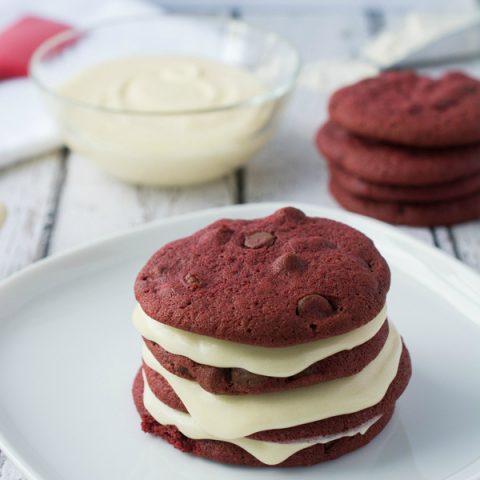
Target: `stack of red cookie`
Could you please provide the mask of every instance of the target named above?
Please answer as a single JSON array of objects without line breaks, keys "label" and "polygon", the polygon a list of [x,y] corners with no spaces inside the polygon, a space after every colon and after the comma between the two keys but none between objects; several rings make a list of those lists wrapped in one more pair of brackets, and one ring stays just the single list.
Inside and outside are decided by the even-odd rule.
[{"label": "stack of red cookie", "polygon": [[480,218],[480,82],[460,72],[451,72],[438,79],[433,79],[408,71],[384,73],[341,89],[334,93],[329,102],[330,120],[319,129],[316,139],[318,148],[328,162],[330,169],[330,190],[338,202],[347,209],[392,223],[419,226],[448,225]]},{"label": "stack of red cookie", "polygon": [[387,318],[385,302],[390,283],[390,274],[387,264],[370,240],[358,231],[332,220],[308,217],[299,210],[287,207],[268,217],[255,220],[221,220],[190,236],[168,244],[155,253],[138,275],[135,290],[138,305],[134,314],[134,325],[143,338],[143,365],[134,382],[133,395],[145,431],[163,438],[181,450],[226,463],[260,466],[270,465],[293,466],[309,465],[336,458],[366,444],[381,432],[392,416],[396,401],[407,385],[411,371],[409,354],[393,324]]}]

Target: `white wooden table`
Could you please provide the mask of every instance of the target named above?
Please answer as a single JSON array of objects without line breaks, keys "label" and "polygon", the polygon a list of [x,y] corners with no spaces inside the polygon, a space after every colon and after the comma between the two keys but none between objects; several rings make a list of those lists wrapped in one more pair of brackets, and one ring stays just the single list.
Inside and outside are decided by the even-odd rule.
[{"label": "white wooden table", "polygon": [[[124,185],[103,174],[87,161],[66,151],[33,160],[0,172],[0,201],[7,205],[9,216],[0,233],[0,279],[7,276],[35,261],[85,242],[90,242],[143,223],[181,213],[209,207],[239,203],[278,200],[301,201],[338,208],[326,189],[327,172],[313,145],[312,139],[316,129],[325,118],[325,97],[317,93],[299,89],[293,96],[274,139],[246,168],[219,180],[202,186],[162,190]],[[363,43],[381,28],[398,20],[405,10],[395,2],[391,11],[357,5],[324,6],[317,4],[292,7],[292,3],[284,2],[275,5],[269,4],[230,9],[230,13],[285,35],[299,48],[305,62],[321,58],[353,58]],[[415,228],[399,227],[407,233],[435,246],[480,271],[480,222],[472,222],[455,227]],[[17,480],[23,478],[0,451],[0,480]],[[228,9],[224,7],[202,5],[202,10]],[[199,8],[194,5],[182,10],[192,11]]]}]

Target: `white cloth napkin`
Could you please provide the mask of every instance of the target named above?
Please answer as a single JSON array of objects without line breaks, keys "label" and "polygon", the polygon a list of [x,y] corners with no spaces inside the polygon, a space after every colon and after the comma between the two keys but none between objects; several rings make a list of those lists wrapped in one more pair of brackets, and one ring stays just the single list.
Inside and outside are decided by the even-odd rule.
[{"label": "white cloth napkin", "polygon": [[[40,93],[30,79],[26,78],[0,81],[0,169],[13,163],[60,148],[61,144],[61,138],[53,120],[44,105]],[[76,9],[62,9],[55,3],[41,3],[42,7],[48,4],[48,8],[39,8],[39,4],[20,4],[20,10],[16,4],[16,16],[21,16],[27,13],[34,13],[41,16],[53,17],[76,26],[83,25],[111,18],[139,14],[146,14],[158,12],[158,8],[141,0],[121,0],[99,3],[95,7],[89,2],[78,4]],[[15,20],[9,10],[9,21]]]},{"label": "white cloth napkin", "polygon": [[57,149],[61,144],[60,136],[49,114],[43,106],[41,98],[30,79],[17,79],[0,82],[0,167],[29,158],[35,155],[45,153]]}]

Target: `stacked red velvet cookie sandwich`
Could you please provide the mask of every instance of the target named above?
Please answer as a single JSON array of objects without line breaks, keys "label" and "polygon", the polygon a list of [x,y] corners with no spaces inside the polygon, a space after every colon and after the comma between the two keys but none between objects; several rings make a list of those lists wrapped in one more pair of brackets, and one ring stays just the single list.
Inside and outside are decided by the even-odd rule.
[{"label": "stacked red velvet cookie sandwich", "polygon": [[438,79],[433,79],[408,71],[384,73],[339,90],[330,98],[329,109],[330,119],[319,131],[316,139],[318,148],[327,160],[330,168],[330,190],[338,202],[347,209],[393,223],[421,226],[453,224],[480,218],[480,82],[462,73],[451,72]]},{"label": "stacked red velvet cookie sandwich", "polygon": [[188,237],[167,244],[154,254],[140,272],[135,283],[135,292],[138,303],[134,313],[134,325],[143,338],[143,364],[134,381],[133,393],[144,431],[160,436],[181,450],[225,463],[259,466],[294,466],[309,465],[333,459],[367,444],[382,430],[391,418],[397,400],[407,386],[411,373],[409,354],[393,324],[387,318],[385,301],[390,282],[389,267],[370,239],[347,225],[323,218],[311,218],[295,208],[284,208],[265,218],[254,220],[220,220]]}]

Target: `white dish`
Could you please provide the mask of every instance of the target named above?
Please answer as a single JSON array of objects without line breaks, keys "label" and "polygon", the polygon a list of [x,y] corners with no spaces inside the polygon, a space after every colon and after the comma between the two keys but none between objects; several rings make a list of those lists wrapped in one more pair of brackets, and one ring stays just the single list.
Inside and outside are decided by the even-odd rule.
[{"label": "white dish", "polygon": [[462,264],[382,223],[344,212],[306,205],[297,205],[311,215],[325,216],[346,222],[368,234],[386,257],[392,269],[393,282],[389,299],[389,311],[411,351],[414,372],[410,385],[400,401],[392,422],[370,445],[330,463],[302,469],[255,469],[224,466],[179,452],[160,439],[142,433],[130,394],[131,382],[140,362],[140,340],[131,325],[130,315],[134,304],[132,285],[137,272],[153,251],[166,242],[188,234],[220,217],[259,217],[273,212],[281,204],[259,204],[230,207],[191,214],[142,227],[134,231],[39,262],[2,283],[0,287],[0,446],[28,478],[36,480],[156,479],[175,480],[231,480],[296,478],[305,480],[322,478],[335,479],[467,480],[478,478],[480,471],[480,277]]}]

